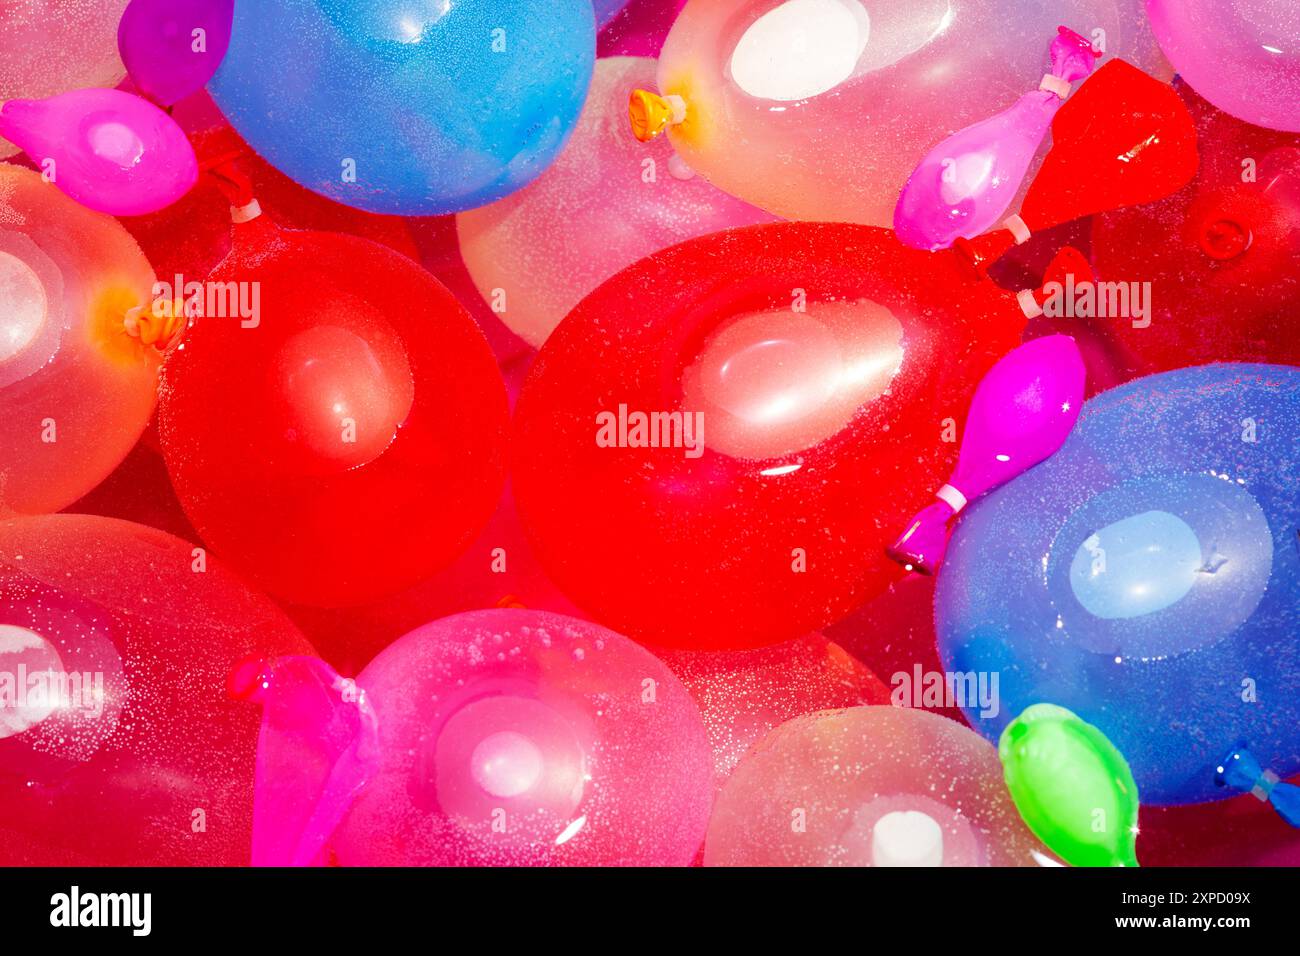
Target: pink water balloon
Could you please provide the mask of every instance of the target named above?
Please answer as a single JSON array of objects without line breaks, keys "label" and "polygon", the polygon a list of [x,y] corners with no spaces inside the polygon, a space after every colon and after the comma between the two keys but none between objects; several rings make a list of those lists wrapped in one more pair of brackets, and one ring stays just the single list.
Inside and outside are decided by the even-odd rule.
[{"label": "pink water balloon", "polygon": [[735,651],[696,651],[664,650],[658,655],[689,690],[700,708],[714,756],[716,786],[720,788],[752,746],[777,726],[795,717],[827,709],[889,703],[889,691],[876,675],[838,645],[815,633],[795,640],[763,648]]},{"label": "pink water balloon", "polygon": [[957,238],[974,238],[998,224],[1017,195],[1054,117],[1073,84],[1088,75],[1098,54],[1089,40],[1062,26],[1050,47],[1052,66],[1036,90],[1024,94],[1012,107],[949,136],[930,151],[913,172],[900,195],[894,213],[894,228],[903,244],[922,249],[933,250],[950,247]]},{"label": "pink water balloon", "polygon": [[161,531],[115,519],[63,514],[0,521],[0,681],[7,706],[0,710],[0,865],[246,865],[250,860],[258,709],[227,695],[230,671],[251,654],[272,658],[312,654],[309,645],[270,601],[254,592],[209,554]]},{"label": "pink water balloon", "polygon": [[376,712],[382,760],[375,778],[364,787],[330,844],[343,865],[685,865],[694,858],[706,826],[712,789],[712,759],[699,711],[686,690],[661,662],[633,642],[595,624],[545,612],[507,609],[459,614],[418,628],[386,649],[356,679]]},{"label": "pink water balloon", "polygon": [[182,130],[166,113],[139,97],[118,90],[83,89],[41,100],[12,99],[0,105],[0,133],[21,147],[55,185],[86,207],[114,215],[139,215],[160,210],[183,196],[197,181],[198,166],[194,151]]},{"label": "pink water balloon", "polygon": [[1163,50],[1176,71],[1195,91],[1220,109],[1251,124],[1277,130],[1300,131],[1300,6],[1291,0],[1146,0],[1146,7],[1153,30]]},{"label": "pink water balloon", "polygon": [[324,846],[359,791],[377,772],[380,757],[377,718],[364,692],[352,681],[341,677],[320,659],[298,656],[275,660],[249,659],[232,673],[229,685],[232,696],[262,704],[263,715],[257,750],[252,855],[253,866],[303,866],[324,862]]},{"label": "pink water balloon", "polygon": [[[0,36],[3,40],[3,54],[0,58],[0,102],[13,97],[42,98],[84,87],[115,87],[126,73],[116,43],[117,27],[129,0],[20,0],[0,4]],[[19,152],[20,148],[0,137],[0,159]]]},{"label": "pink water balloon", "polygon": [[706,866],[1030,866],[1052,861],[1021,820],[1003,784],[1002,768],[993,745],[957,722],[922,710],[888,706],[868,706],[808,715],[783,724],[760,741],[736,769],[718,797],[709,826],[704,855]]},{"label": "pink water balloon", "polygon": [[215,73],[229,47],[234,11],[234,0],[131,0],[121,20],[118,30],[118,43],[122,58],[137,88],[156,103],[169,106],[202,88]]},{"label": "pink water balloon", "polygon": [[1073,338],[1063,335],[1051,335],[1023,344],[998,361],[981,381],[972,400],[965,425],[958,465],[950,479],[936,494],[937,501],[917,514],[890,550],[890,555],[910,568],[932,574],[943,561],[952,519],[973,499],[1038,464],[1060,448],[1074,426],[1082,406],[1086,374],[1082,355]]},{"label": "pink water balloon", "polygon": [[554,164],[533,184],[491,205],[456,216],[462,254],[477,287],[508,327],[537,348],[565,315],[604,280],[647,255],[687,239],[734,226],[771,221],[774,217],[725,193],[682,167],[665,140],[642,144],[626,133],[627,91],[653,82],[656,62],[645,58],[615,57],[598,60],[585,107],[571,139]]},{"label": "pink water balloon", "polygon": [[66,507],[96,486],[125,458],[146,427],[155,406],[161,351],[126,329],[131,316],[151,311],[154,273],[135,241],[116,220],[78,205],[26,168],[0,163],[0,515],[49,513]]},{"label": "pink water balloon", "polygon": [[782,217],[890,225],[900,189],[939,134],[968,126],[1039,81],[1045,69],[1043,43],[1063,23],[1096,43],[1110,57],[1122,57],[1153,75],[1169,76],[1137,0],[842,0],[691,0],[676,20],[660,54],[657,92],[667,105],[658,122],[688,166],[724,190]]}]

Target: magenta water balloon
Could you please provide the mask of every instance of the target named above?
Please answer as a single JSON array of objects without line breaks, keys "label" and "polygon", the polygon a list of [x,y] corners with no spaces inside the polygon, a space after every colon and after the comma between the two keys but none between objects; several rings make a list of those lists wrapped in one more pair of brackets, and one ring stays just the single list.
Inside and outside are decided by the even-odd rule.
[{"label": "magenta water balloon", "polygon": [[1074,83],[1087,77],[1098,54],[1088,40],[1063,26],[1050,46],[1051,72],[1042,78],[1039,88],[1023,95],[1015,104],[997,114],[954,133],[931,150],[912,173],[899,196],[894,215],[894,227],[902,243],[927,250],[946,248],[959,238],[975,238],[997,225],[1018,193],[1054,117]]},{"label": "magenta water balloon", "polygon": [[136,87],[156,103],[169,107],[204,87],[220,65],[229,46],[234,12],[234,0],[131,0],[119,24],[118,43],[121,56]]},{"label": "magenta water balloon", "polygon": [[250,658],[232,673],[227,684],[232,696],[262,704],[263,712],[257,751],[253,821],[252,862],[253,866],[302,866],[323,862],[325,844],[359,791],[379,768],[378,720],[363,691],[315,657],[289,656],[271,662]]},{"label": "magenta water balloon", "polygon": [[113,215],[142,215],[162,209],[183,196],[198,179],[198,164],[192,146],[179,126],[162,110],[139,97],[118,90],[82,89],[41,100],[12,99],[0,106],[0,135],[19,145],[61,191],[87,207]]},{"label": "magenta water balloon", "polygon": [[1074,339],[1065,335],[1052,335],[1026,342],[1003,357],[982,379],[971,402],[957,467],[947,483],[936,494],[937,501],[919,513],[889,552],[897,561],[925,573],[933,573],[944,558],[951,521],[967,502],[1008,481],[1045,460],[1063,445],[1077,420],[1083,402],[1086,372],[1082,354]]}]

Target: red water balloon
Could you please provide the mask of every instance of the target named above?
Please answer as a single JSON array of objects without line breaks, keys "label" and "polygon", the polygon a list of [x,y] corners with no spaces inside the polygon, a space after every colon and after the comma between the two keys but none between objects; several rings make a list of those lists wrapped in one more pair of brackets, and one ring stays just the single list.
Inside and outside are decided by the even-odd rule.
[{"label": "red water balloon", "polygon": [[515,492],[536,553],[560,588],[597,619],[646,643],[685,648],[751,647],[796,637],[837,618],[897,575],[883,553],[892,529],[925,502],[926,476],[947,473],[956,447],[941,440],[946,418],[960,420],[975,384],[996,358],[1017,343],[1026,318],[1014,295],[983,279],[955,252],[935,254],[905,248],[885,229],[841,224],[783,223],[708,235],[649,257],[607,282],[568,315],[542,350],[525,384],[516,416]]},{"label": "red water balloon", "polygon": [[248,863],[252,832],[254,765],[259,709],[231,700],[225,691],[228,673],[246,656],[311,654],[310,646],[270,601],[254,592],[214,558],[165,533],[125,521],[79,515],[53,515],[0,522],[0,698],[6,706],[0,709],[0,865],[240,865]]},{"label": "red water balloon", "polygon": [[[344,676],[355,676],[377,653],[397,639],[427,622],[462,612],[495,608],[525,608],[581,617],[581,613],[554,585],[539,564],[524,533],[508,480],[494,513],[472,543],[451,564],[406,589],[354,607],[335,608],[289,605],[285,609],[323,657]],[[531,358],[510,363],[501,369],[509,396],[516,397]]]},{"label": "red water balloon", "polygon": [[1004,228],[968,242],[960,239],[955,242],[979,262],[994,260],[1032,234],[1085,216],[1166,197],[1191,181],[1199,162],[1193,118],[1173,89],[1122,60],[1111,60],[1101,67],[1060,110],[1051,123],[1052,146],[1017,215],[1008,218]]},{"label": "red water balloon", "polygon": [[1157,202],[1100,216],[1093,221],[1093,256],[1101,281],[1147,291],[1149,310],[1146,315],[1097,317],[1091,324],[1115,347],[1131,377],[1220,360],[1300,364],[1300,338],[1294,334],[1294,312],[1300,304],[1300,136],[1251,126],[1214,108],[1185,86],[1178,87],[1194,116],[1203,160],[1197,179],[1175,194]]},{"label": "red water balloon", "polygon": [[453,561],[490,517],[503,484],[507,406],[501,376],[483,337],[451,294],[412,262],[377,244],[337,234],[283,230],[263,216],[236,227],[233,252],[197,291],[204,296],[203,311],[165,364],[158,428],[167,465],[185,510],[207,544],[269,590],[295,602],[332,606],[360,603],[399,591]]}]

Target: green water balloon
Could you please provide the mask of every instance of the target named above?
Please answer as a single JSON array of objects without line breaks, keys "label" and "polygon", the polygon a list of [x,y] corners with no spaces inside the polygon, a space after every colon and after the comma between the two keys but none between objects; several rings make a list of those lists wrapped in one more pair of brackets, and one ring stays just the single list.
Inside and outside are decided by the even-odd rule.
[{"label": "green water balloon", "polygon": [[1026,708],[1002,733],[998,748],[1008,790],[1025,823],[1042,842],[1066,862],[1076,866],[1137,866],[1136,842],[1139,802],[1136,784],[1126,760],[1102,732],[1067,709],[1051,704],[1036,704]]}]

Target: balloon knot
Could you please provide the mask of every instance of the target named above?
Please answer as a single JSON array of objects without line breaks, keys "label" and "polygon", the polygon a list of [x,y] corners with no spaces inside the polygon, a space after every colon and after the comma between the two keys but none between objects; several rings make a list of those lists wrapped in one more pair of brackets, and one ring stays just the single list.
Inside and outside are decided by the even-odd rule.
[{"label": "balloon knot", "polygon": [[684,99],[677,95],[662,96],[642,89],[635,89],[631,94],[629,102],[629,119],[633,134],[640,142],[648,142],[656,137],[671,125],[680,125],[686,118],[686,104]]},{"label": "balloon knot", "polygon": [[142,344],[153,346],[159,351],[165,351],[178,339],[186,324],[187,319],[184,299],[160,300],[148,307],[138,306],[127,310],[123,320],[123,328],[127,334],[140,340]]}]

